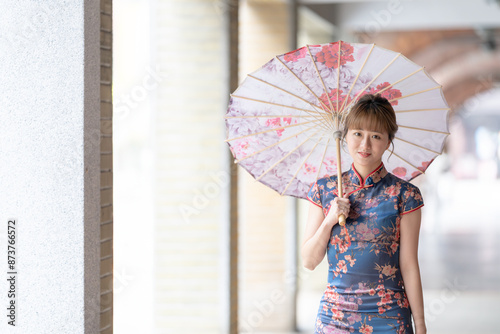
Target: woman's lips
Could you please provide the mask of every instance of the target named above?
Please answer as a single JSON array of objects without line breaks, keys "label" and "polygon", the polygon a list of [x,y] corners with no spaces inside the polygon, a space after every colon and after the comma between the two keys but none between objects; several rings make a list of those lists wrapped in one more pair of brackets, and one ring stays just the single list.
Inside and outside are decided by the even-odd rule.
[{"label": "woman's lips", "polygon": [[371,155],[370,153],[362,152],[358,152],[358,153],[361,157],[366,158],[370,156]]}]

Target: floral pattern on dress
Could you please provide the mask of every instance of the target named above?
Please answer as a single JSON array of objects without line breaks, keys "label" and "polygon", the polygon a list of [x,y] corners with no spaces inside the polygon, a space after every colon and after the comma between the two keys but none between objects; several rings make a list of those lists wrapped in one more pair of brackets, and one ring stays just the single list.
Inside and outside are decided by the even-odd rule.
[{"label": "floral pattern on dress", "polygon": [[[332,230],[330,242],[327,247],[327,253],[329,265],[328,284],[320,303],[315,329],[315,333],[412,333],[411,312],[405,291],[399,264],[400,225],[402,216],[423,206],[423,200],[418,187],[389,173],[382,164],[363,181],[352,165],[350,170],[342,174],[343,186],[350,199],[351,207],[345,227],[335,225]],[[318,180],[311,187],[308,194],[308,199],[323,209],[324,215],[328,213],[331,201],[337,196],[337,176],[330,176]]]}]

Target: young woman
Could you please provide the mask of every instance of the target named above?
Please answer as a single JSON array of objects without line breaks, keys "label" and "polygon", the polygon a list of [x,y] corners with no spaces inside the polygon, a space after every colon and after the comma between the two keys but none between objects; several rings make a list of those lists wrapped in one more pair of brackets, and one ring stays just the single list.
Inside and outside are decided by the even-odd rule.
[{"label": "young woman", "polygon": [[[312,185],[308,195],[311,204],[301,253],[304,266],[312,270],[321,262],[326,252],[329,265],[328,284],[321,300],[314,333],[376,333],[413,333],[412,316],[416,334],[426,334],[421,281],[417,255],[422,206],[423,202],[419,188],[387,172],[381,159],[383,154],[390,146],[398,128],[394,111],[388,100],[378,95],[365,95],[355,105],[347,117],[344,135],[353,163],[350,170],[342,174],[345,197],[340,199],[337,194],[337,176],[322,178]],[[342,213],[347,217],[345,227],[338,225],[338,218]]]}]

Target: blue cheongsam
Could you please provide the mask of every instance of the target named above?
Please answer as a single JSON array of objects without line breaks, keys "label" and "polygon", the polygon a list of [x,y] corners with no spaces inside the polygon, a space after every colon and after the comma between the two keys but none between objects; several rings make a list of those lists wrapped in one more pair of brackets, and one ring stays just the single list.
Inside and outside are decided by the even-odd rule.
[{"label": "blue cheongsam", "polygon": [[[387,172],[382,164],[363,181],[352,165],[350,170],[342,174],[344,193],[349,195],[351,209],[344,228],[337,224],[333,227],[327,249],[329,270],[327,287],[322,297],[315,326],[315,333],[325,334],[342,333],[413,333],[410,307],[405,292],[399,264],[399,249],[401,216],[416,210],[423,206],[422,195],[417,187]],[[308,194],[308,200],[322,208],[326,217],[329,210],[331,201],[337,196],[337,176],[321,178],[313,184]]]}]

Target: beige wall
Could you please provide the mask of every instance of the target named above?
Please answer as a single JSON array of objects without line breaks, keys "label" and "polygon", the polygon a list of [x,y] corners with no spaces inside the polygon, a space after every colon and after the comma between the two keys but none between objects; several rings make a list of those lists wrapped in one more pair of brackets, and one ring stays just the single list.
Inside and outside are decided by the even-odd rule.
[{"label": "beige wall", "polygon": [[224,296],[227,289],[223,234],[223,208],[222,197],[227,188],[227,175],[223,169],[228,146],[224,143],[224,129],[223,116],[228,97],[223,95],[225,86],[222,31],[222,20],[223,10],[216,1],[198,0],[153,0],[152,19],[155,36],[152,43],[154,57],[153,63],[160,67],[167,79],[157,90],[156,107],[153,131],[155,135],[155,225],[155,325],[158,333],[223,333],[227,313]]}]

